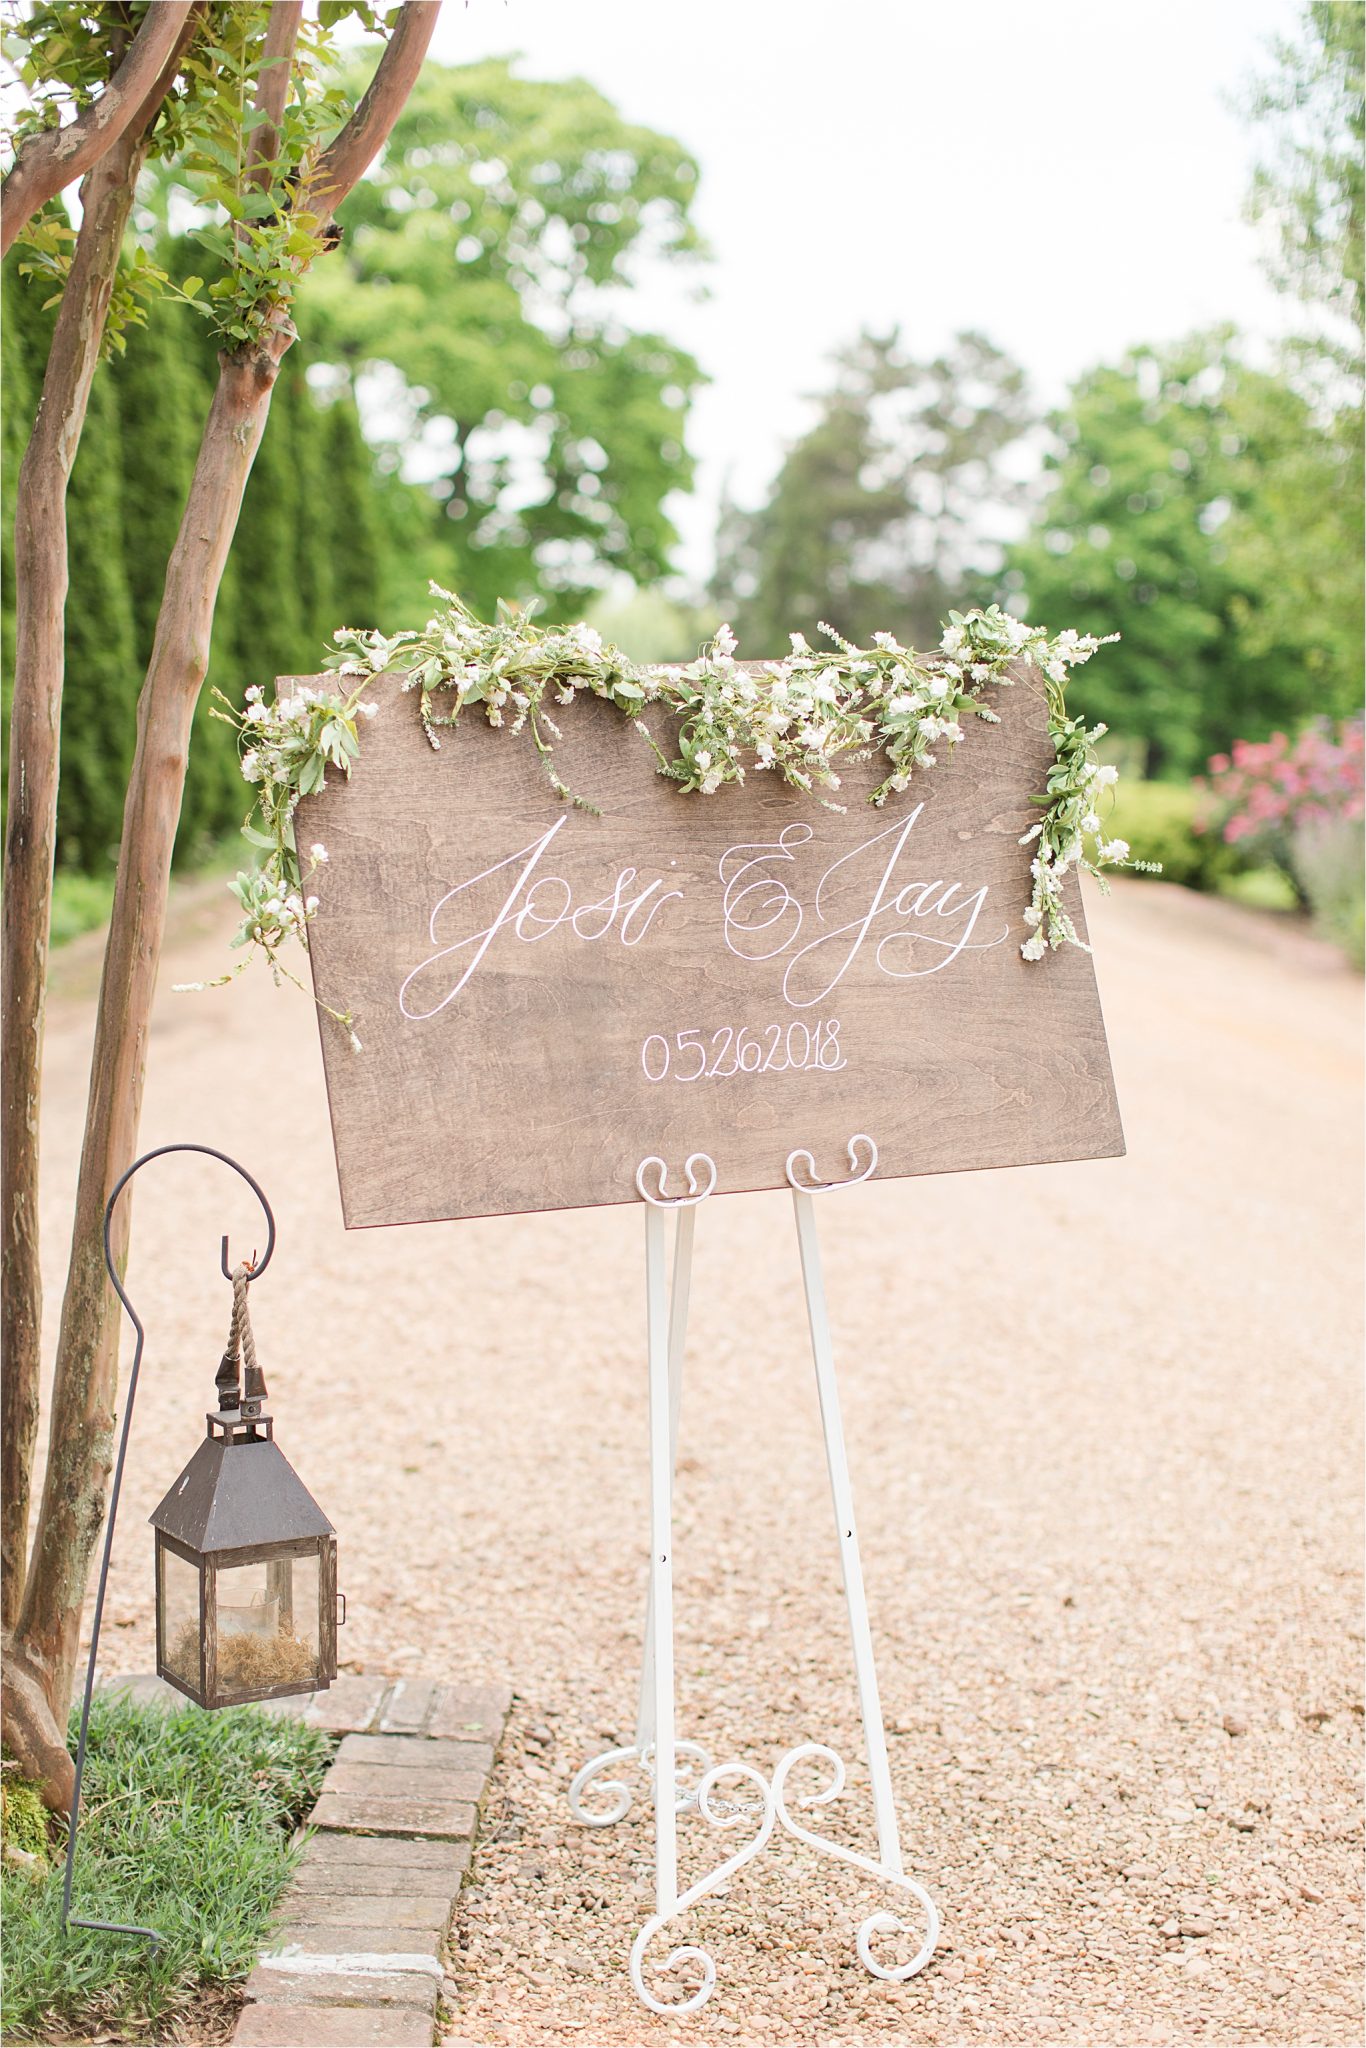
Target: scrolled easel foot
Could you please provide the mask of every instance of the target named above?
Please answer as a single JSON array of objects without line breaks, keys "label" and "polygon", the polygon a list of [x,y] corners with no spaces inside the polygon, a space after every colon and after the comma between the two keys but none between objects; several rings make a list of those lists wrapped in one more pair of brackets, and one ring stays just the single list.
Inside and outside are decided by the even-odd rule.
[{"label": "scrolled easel foot", "polygon": [[[631,1787],[622,1779],[605,1778],[601,1783],[594,1783],[600,1774],[620,1764],[635,1766],[639,1763],[639,1752],[632,1746],[607,1751],[586,1763],[572,1779],[568,1794],[568,1803],[574,1819],[588,1828],[605,1828],[623,1820],[633,1804]],[[591,1785],[596,1796],[610,1795],[610,1804],[606,1809],[594,1812],[582,1805],[582,1795]]]},{"label": "scrolled easel foot", "polygon": [[880,1869],[879,1873],[889,1882],[904,1885],[925,1908],[929,1926],[920,1948],[910,1962],[896,1965],[880,1964],[872,1950],[872,1939],[876,1934],[912,1936],[913,1930],[895,1914],[885,1910],[873,1913],[860,1925],[855,1940],[856,1953],[871,1975],[885,1982],[905,1982],[919,1973],[933,1957],[937,1945],[940,1925],[938,1913],[927,1893],[910,1879]]},{"label": "scrolled easel foot", "polygon": [[[654,1745],[627,1745],[611,1749],[588,1761],[574,1777],[567,1795],[571,1814],[580,1824],[592,1828],[606,1828],[624,1819],[634,1803],[634,1793],[624,1778],[600,1778],[600,1774],[620,1767],[642,1771],[652,1786],[654,1777]],[[676,1774],[676,1811],[681,1815],[698,1807],[698,1783],[689,1783],[679,1765],[690,1762],[699,1782],[713,1767],[711,1754],[700,1744],[686,1739],[675,1742]],[[592,1811],[583,1804],[583,1795],[591,1789],[592,1796],[610,1795],[610,1803],[604,1810]]]},{"label": "scrolled easel foot", "polygon": [[[759,1854],[772,1834],[776,1818],[773,1786],[756,1768],[731,1760],[706,1771],[694,1794],[697,1811],[715,1828],[730,1830],[759,1815],[759,1824],[752,1839],[679,1896],[668,1910],[659,1910],[643,1924],[633,1943],[630,1958],[630,1974],[634,1990],[648,2009],[663,2016],[682,2017],[697,2011],[709,2000],[716,1983],[716,1967],[706,1950],[692,1943],[674,1948],[662,1967],[676,1971],[684,1962],[699,1962],[703,1972],[702,1985],[679,2001],[661,2001],[645,1985],[643,1970],[645,1951],[662,1928],[729,1880],[732,1875]],[[747,1780],[759,1797],[740,1800],[720,1796],[718,1788],[724,1780]]]},{"label": "scrolled easel foot", "polygon": [[676,2001],[661,2000],[645,1984],[643,1970],[645,1953],[650,1943],[671,1916],[655,1914],[643,1925],[632,1946],[629,1966],[632,1983],[638,1997],[649,2010],[658,2015],[677,2018],[697,2012],[709,2000],[717,1981],[716,1967],[709,1953],[698,1945],[684,1944],[672,1950],[661,1967],[665,1971],[674,1972],[687,1962],[699,1962],[703,1973],[701,1986]]},{"label": "scrolled easel foot", "polygon": [[820,1790],[800,1798],[797,1803],[804,1809],[827,1805],[843,1792],[846,1774],[843,1760],[828,1745],[813,1742],[796,1746],[781,1759],[773,1774],[773,1796],[776,1818],[788,1833],[820,1853],[830,1855],[912,1895],[925,1915],[926,1931],[918,1951],[908,1963],[893,1965],[878,1962],[871,1945],[875,1935],[912,1934],[912,1928],[886,1909],[873,1913],[860,1925],[855,1942],[857,1954],[869,1973],[885,1982],[906,1982],[930,1963],[938,1944],[941,1924],[938,1909],[928,1891],[905,1873],[815,1832],[793,1817],[788,1802],[787,1781],[795,1767],[814,1760],[828,1767],[828,1781]]}]

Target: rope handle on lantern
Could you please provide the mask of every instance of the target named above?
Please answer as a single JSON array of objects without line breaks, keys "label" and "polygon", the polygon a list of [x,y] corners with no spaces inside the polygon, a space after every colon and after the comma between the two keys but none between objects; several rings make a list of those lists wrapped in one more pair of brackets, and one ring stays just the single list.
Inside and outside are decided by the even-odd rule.
[{"label": "rope handle on lantern", "polygon": [[247,1289],[256,1272],[245,1264],[239,1264],[232,1270],[233,1304],[227,1343],[216,1378],[220,1413],[240,1408],[244,1402],[259,1402],[267,1397],[268,1389],[258,1362],[248,1306]]},{"label": "rope handle on lantern", "polygon": [[[103,1225],[104,1257],[111,1284],[137,1333],[118,1448],[111,1482],[102,1556],[92,1621],[91,1637],[77,1747],[63,1891],[61,1926],[140,1936],[156,1944],[161,1938],[155,1930],[141,1926],[82,1919],[70,1913],[75,1854],[91,1702],[116,1519],[145,1338],[143,1325],[122,1283],[113,1249],[112,1224],[117,1203],[130,1180],[152,1160],[175,1153],[201,1153],[229,1167],[247,1183],[260,1202],[268,1226],[265,1254],[231,1270],[228,1264],[228,1237],[221,1238],[220,1263],[223,1276],[233,1282],[234,1302],[229,1347],[236,1341],[247,1357],[248,1388],[254,1376],[265,1396],[246,1307],[246,1287],[266,1270],[275,1249],[276,1227],[270,1204],[256,1179],[232,1157],[211,1146],[181,1141],[155,1148],[136,1159],[117,1180],[106,1202]],[[217,1382],[223,1392],[223,1366]]]}]

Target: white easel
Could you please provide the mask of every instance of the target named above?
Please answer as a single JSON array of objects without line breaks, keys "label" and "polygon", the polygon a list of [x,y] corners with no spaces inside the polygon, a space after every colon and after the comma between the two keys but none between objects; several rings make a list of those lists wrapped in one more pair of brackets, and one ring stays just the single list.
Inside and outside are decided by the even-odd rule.
[{"label": "white easel", "polygon": [[[810,1152],[795,1150],[785,1163],[795,1218],[876,1824],[879,1855],[869,1857],[813,1832],[792,1816],[786,1785],[794,1766],[818,1759],[830,1772],[824,1789],[796,1801],[804,1809],[837,1799],[845,1783],[845,1763],[829,1745],[806,1741],[783,1754],[770,1778],[738,1759],[715,1765],[700,1743],[676,1737],[672,1613],[672,1501],[696,1207],[715,1190],[716,1166],[706,1154],[691,1154],[685,1165],[689,1194],[669,1199],[665,1161],[647,1157],[636,1171],[636,1186],[645,1202],[650,1441],[651,1559],[639,1711],[634,1743],[602,1753],[580,1769],[569,1791],[570,1810],[587,1827],[605,1827],[622,1820],[632,1804],[631,1788],[621,1779],[601,1776],[619,1766],[640,1767],[652,1781],[655,1829],[655,1909],[631,1946],[630,1973],[635,1992],[652,2012],[676,2017],[699,2011],[716,1985],[716,1966],[704,1948],[682,1945],[669,1953],[666,1969],[691,1959],[702,1967],[703,1984],[680,2002],[662,2002],[644,1985],[643,1958],[655,1935],[759,1854],[778,1823],[801,1841],[911,1894],[926,1915],[925,1939],[909,1964],[880,1964],[871,1950],[874,1935],[909,1931],[893,1913],[876,1911],[861,1924],[856,1939],[857,1954],[872,1975],[888,1981],[906,1981],[929,1963],[939,1939],[939,1914],[931,1897],[904,1871],[869,1627],[822,1275],[813,1197],[868,1179],[877,1165],[877,1146],[863,1133],[849,1140],[850,1179],[839,1183],[819,1183]],[[677,1817],[693,1810],[720,1829],[757,1822],[752,1840],[680,1894],[677,1867]],[[666,1285],[666,1210],[677,1215],[672,1292]],[[607,1808],[592,1813],[582,1805],[582,1794],[595,1780],[594,1791],[610,1795]],[[722,1780],[745,1780],[752,1795],[739,1800],[719,1795]]]}]

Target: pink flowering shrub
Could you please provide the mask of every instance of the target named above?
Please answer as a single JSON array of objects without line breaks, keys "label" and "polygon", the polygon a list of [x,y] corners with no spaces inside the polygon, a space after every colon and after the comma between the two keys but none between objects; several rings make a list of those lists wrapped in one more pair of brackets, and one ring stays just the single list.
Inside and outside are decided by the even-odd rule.
[{"label": "pink flowering shrub", "polygon": [[[1214,755],[1209,762],[1209,779],[1205,786],[1217,806],[1222,837],[1229,845],[1248,839],[1289,840],[1298,829],[1361,819],[1366,808],[1366,735],[1360,718],[1344,723],[1336,737],[1326,722],[1310,726],[1293,742],[1282,732],[1263,742],[1235,741],[1230,755]],[[1275,858],[1275,844],[1266,849]]]},{"label": "pink flowering shrub", "polygon": [[1302,904],[1359,959],[1361,949],[1362,899],[1366,892],[1362,858],[1366,801],[1366,730],[1360,717],[1346,722],[1335,732],[1325,720],[1310,726],[1293,741],[1282,732],[1263,742],[1235,741],[1230,755],[1213,755],[1203,784],[1204,812],[1197,830],[1217,829],[1224,841],[1269,860],[1287,876]]}]

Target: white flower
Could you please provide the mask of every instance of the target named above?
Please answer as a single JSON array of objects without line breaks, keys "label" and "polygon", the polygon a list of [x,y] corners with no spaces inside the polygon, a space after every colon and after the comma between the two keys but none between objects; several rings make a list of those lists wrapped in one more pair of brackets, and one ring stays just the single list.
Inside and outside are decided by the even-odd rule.
[{"label": "white flower", "polygon": [[311,859],[317,864],[326,864],[329,858],[328,852],[322,843],[314,843],[310,849]]},{"label": "white flower", "polygon": [[724,659],[728,659],[733,655],[738,644],[729,624],[723,623],[716,632],[714,643],[717,654]]},{"label": "white flower", "polygon": [[358,714],[364,716],[367,720],[372,719],[377,715],[378,705],[370,701],[360,703],[357,707]]},{"label": "white flower", "polygon": [[1108,842],[1101,843],[1098,850],[1100,859],[1107,861],[1121,861],[1128,858],[1130,851],[1129,843],[1121,838],[1116,838]]},{"label": "white flower", "polygon": [[311,917],[318,907],[319,903],[319,898],[315,895],[311,895],[306,898],[305,905],[306,914]]},{"label": "white flower", "polygon": [[1022,944],[1020,950],[1023,958],[1029,961],[1037,961],[1043,957],[1047,949],[1046,941],[1042,932],[1035,932],[1031,938]]},{"label": "white flower", "polygon": [[789,634],[791,650],[794,654],[805,654],[811,651],[803,633],[794,631]]},{"label": "white flower", "polygon": [[712,756],[709,750],[699,748],[694,755],[694,764],[704,772],[712,766]]},{"label": "white flower", "polygon": [[1090,779],[1095,787],[1103,787],[1112,786],[1118,782],[1119,776],[1118,768],[1112,765],[1096,766],[1090,774]]},{"label": "white flower", "polygon": [[1081,822],[1082,829],[1087,832],[1094,833],[1099,832],[1101,822],[1097,814],[1092,810],[1088,810],[1083,816]]},{"label": "white flower", "polygon": [[1024,922],[1031,927],[1038,927],[1042,920],[1042,913],[1040,909],[1031,904],[1023,913]]},{"label": "white flower", "polygon": [[362,1044],[353,1028],[349,1033],[351,1050],[355,1053],[360,1053],[363,1049]]}]

